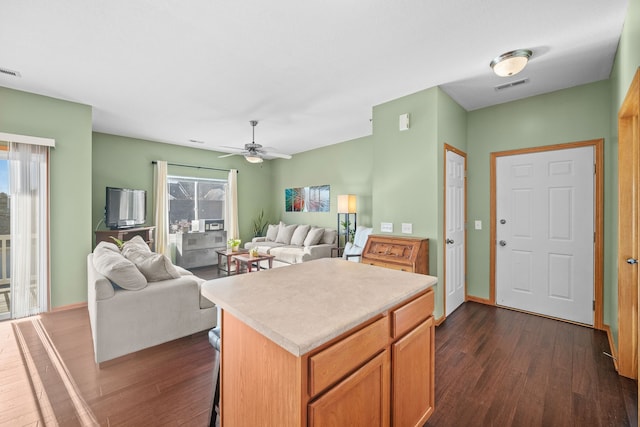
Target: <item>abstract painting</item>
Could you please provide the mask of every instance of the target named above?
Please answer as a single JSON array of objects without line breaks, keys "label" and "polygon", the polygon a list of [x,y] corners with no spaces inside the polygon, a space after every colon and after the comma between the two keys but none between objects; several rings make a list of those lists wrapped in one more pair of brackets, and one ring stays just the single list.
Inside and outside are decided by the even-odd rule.
[{"label": "abstract painting", "polygon": [[316,186],[292,188],[285,189],[285,212],[330,212],[330,185],[323,185],[321,186]]}]

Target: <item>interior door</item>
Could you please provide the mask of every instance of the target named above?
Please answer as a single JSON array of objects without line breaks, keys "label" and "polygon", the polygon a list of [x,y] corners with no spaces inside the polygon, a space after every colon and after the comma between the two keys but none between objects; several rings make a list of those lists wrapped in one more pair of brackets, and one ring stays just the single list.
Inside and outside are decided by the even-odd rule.
[{"label": "interior door", "polygon": [[496,159],[496,304],[590,325],[594,325],[594,237],[595,233],[594,176],[594,148],[589,146],[502,156]]},{"label": "interior door", "polygon": [[465,269],[466,247],[465,224],[466,220],[465,195],[465,158],[462,154],[447,148],[445,152],[446,157],[445,186],[446,190],[445,199],[445,285],[446,292],[445,299],[445,315],[448,316],[465,301]]}]

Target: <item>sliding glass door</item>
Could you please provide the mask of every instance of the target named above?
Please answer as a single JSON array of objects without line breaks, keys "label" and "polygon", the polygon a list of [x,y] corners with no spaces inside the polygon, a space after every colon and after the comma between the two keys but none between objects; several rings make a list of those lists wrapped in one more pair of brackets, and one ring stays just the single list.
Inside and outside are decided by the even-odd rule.
[{"label": "sliding glass door", "polygon": [[[49,241],[48,218],[48,171],[49,145],[40,145],[41,140],[48,141],[42,138],[23,137],[14,135],[16,139],[0,139],[0,320],[20,318],[40,313],[48,309],[49,291],[49,258],[48,245]],[[26,138],[26,143],[18,142],[21,138]]]}]

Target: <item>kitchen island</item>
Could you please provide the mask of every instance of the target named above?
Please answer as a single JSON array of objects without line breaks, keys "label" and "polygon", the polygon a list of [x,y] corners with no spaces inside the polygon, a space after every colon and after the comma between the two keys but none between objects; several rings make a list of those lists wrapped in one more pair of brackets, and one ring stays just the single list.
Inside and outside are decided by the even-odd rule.
[{"label": "kitchen island", "polygon": [[336,259],[326,258],[266,271],[217,279],[203,284],[201,293],[221,308],[221,417],[223,426],[320,426],[324,425],[409,426],[422,425],[434,410],[434,354],[433,287],[436,277],[398,271]]}]

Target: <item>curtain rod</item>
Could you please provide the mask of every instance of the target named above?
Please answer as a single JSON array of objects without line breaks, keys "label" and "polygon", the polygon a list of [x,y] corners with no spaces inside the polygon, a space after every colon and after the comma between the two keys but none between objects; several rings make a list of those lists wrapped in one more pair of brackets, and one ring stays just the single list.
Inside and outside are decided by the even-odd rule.
[{"label": "curtain rod", "polygon": [[[173,166],[186,167],[199,169],[203,169],[220,171],[224,171],[228,172],[231,170],[229,169],[215,168],[211,167],[199,166],[190,165],[174,163],[169,163],[169,162],[166,164]],[[152,161],[152,164],[157,164],[157,161]]]}]

